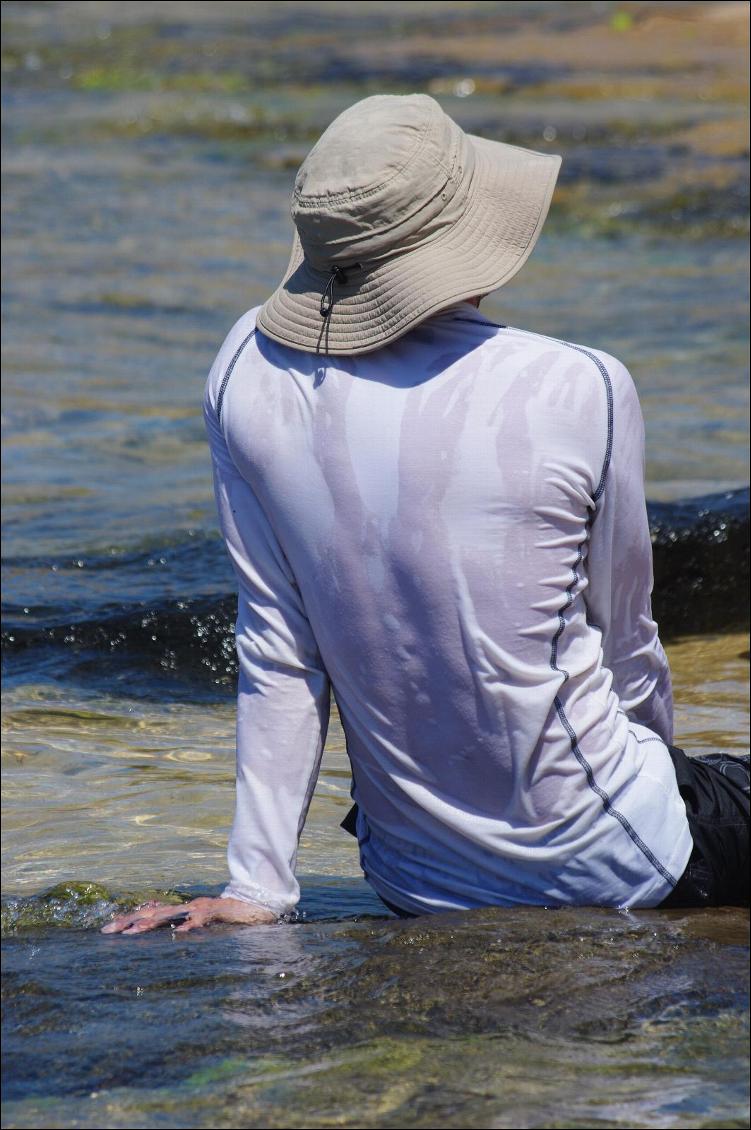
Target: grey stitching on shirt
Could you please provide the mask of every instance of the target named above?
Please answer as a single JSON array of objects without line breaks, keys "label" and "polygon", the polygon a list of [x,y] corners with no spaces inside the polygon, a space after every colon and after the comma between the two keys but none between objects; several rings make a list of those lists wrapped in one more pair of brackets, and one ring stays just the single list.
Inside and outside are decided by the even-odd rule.
[{"label": "grey stitching on shirt", "polygon": [[638,738],[635,731],[629,728],[629,733],[631,733],[638,744],[644,744],[654,742],[658,742],[661,744],[666,745],[661,738],[657,737]]},{"label": "grey stitching on shirt", "polygon": [[560,342],[590,358],[600,371],[605,385],[608,417],[606,450],[599,482],[592,497],[594,502],[598,501],[603,492],[612,454],[613,438],[613,395],[611,381],[607,370],[601,361],[590,351],[580,346],[567,342]]},{"label": "grey stitching on shirt", "polygon": [[218,422],[221,422],[221,414],[223,401],[228,383],[236,363],[244,349],[256,332],[255,326],[243,341],[235,353],[225,373],[218,393],[216,411]]},{"label": "grey stitching on shirt", "polygon": [[[579,747],[578,738],[566,715],[560,698],[556,695],[555,702],[556,712],[570,740],[573,753],[585,773],[588,785],[601,800],[604,810],[621,824],[634,844],[665,879],[674,887],[678,881],[664,866],[644,842],[625,816],[614,807],[608,795],[596,782],[592,769]],[[552,338],[588,357],[594,362],[601,374],[605,385],[608,411],[606,450],[599,483],[592,497],[596,504],[603,492],[612,454],[613,438],[613,402],[612,385],[606,368],[594,354],[579,346]],[[578,547],[576,559],[572,568],[573,578],[566,591],[566,601],[558,613],[559,625],[551,645],[551,667],[562,674],[564,684],[569,678],[569,672],[557,666],[558,644],[565,626],[564,614],[573,602],[573,591],[579,579],[578,570],[582,560],[584,546],[588,539],[595,511],[591,510],[585,528],[585,537]],[[643,739],[647,741],[660,739]]]},{"label": "grey stitching on shirt", "polygon": [[678,880],[667,870],[643,841],[625,816],[614,808],[607,793],[597,785],[592,769],[579,748],[577,737],[566,716],[560,698],[556,696],[555,705],[559,718],[570,739],[572,751],[585,773],[589,787],[600,797],[604,810],[621,824],[635,845],[663,877],[674,887]]},{"label": "grey stitching on shirt", "polygon": [[569,673],[565,670],[558,667],[557,662],[557,655],[558,643],[565,627],[565,621],[564,614],[573,603],[573,591],[579,579],[578,569],[583,557],[583,549],[588,537],[590,525],[588,520],[585,530],[585,538],[579,545],[576,559],[572,568],[573,578],[566,590],[566,601],[558,613],[559,626],[552,640],[550,664],[553,670],[557,671],[564,676],[564,682],[569,681]]},{"label": "grey stitching on shirt", "polygon": [[607,434],[606,449],[600,479],[592,497],[596,504],[603,492],[612,454],[613,440],[613,422],[614,410],[612,384],[609,374],[605,366],[596,355],[582,346],[560,339],[551,338],[541,334],[536,334],[532,331],[522,331],[527,335],[564,345],[577,351],[588,357],[596,366],[600,372],[605,386],[607,405]]}]

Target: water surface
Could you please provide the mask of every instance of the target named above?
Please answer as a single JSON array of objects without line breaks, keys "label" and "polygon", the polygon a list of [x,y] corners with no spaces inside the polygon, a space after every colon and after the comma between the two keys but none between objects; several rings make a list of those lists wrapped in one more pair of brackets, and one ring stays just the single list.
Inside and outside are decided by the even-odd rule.
[{"label": "water surface", "polygon": [[[747,1125],[747,914],[743,912],[483,911],[404,924],[388,916],[359,873],[355,843],[338,826],[349,805],[349,772],[341,726],[335,716],[298,861],[303,894],[298,921],[271,927],[113,939],[95,931],[116,909],[157,893],[174,900],[222,888],[234,780],[232,671],[226,636],[231,578],[215,529],[209,465],[200,412],[203,382],[223,337],[242,312],[264,300],[286,265],[291,229],[286,207],[295,167],[322,129],[347,104],[374,91],[429,91],[467,130],[564,156],[557,197],[543,236],[524,272],[483,306],[496,320],[605,349],[631,369],[645,409],[649,499],[673,501],[747,485],[747,9],[745,4],[417,3],[66,3],[3,4],[4,278],[3,398],[4,616],[3,658],[5,1126],[454,1126],[731,1127]],[[669,642],[676,693],[676,737],[689,753],[748,749],[746,637],[712,632]]]}]

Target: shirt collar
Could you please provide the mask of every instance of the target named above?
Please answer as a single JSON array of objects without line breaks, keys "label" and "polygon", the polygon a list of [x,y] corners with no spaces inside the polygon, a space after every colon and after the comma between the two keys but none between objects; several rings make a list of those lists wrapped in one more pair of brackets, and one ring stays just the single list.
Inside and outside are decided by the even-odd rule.
[{"label": "shirt collar", "polygon": [[449,319],[453,319],[465,321],[472,321],[497,328],[501,328],[498,323],[487,317],[472,303],[465,301],[460,301],[451,306],[445,308],[432,315],[433,318]]}]

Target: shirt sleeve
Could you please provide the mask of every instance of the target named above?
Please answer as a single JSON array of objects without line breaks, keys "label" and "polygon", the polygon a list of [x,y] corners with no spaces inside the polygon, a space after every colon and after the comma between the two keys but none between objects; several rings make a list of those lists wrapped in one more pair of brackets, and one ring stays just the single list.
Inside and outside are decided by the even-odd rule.
[{"label": "shirt sleeve", "polygon": [[593,520],[589,546],[587,602],[590,618],[602,631],[604,663],[613,673],[613,689],[619,698],[621,707],[631,721],[644,725],[668,743],[673,739],[673,701],[669,666],[651,610],[653,579],[652,549],[645,498],[645,442],[643,416],[634,382],[625,367],[611,357],[603,357],[610,383],[609,435],[612,445],[607,470]]},{"label": "shirt sleeve", "polygon": [[215,496],[220,526],[239,585],[236,640],[238,667],[236,803],[228,850],[230,881],[221,896],[243,899],[282,915],[291,911],[300,899],[295,867],[298,844],[317,778],[329,718],[330,686],[295,579],[270,523],[250,484],[240,475],[230,455],[218,417],[216,387],[212,369],[206,389],[204,414],[212,461]]}]

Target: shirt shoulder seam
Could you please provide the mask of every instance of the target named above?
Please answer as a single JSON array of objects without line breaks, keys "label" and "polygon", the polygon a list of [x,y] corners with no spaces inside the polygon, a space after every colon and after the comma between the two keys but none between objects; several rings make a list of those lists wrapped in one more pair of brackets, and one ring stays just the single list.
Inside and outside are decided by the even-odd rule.
[{"label": "shirt shoulder seam", "polygon": [[243,340],[235,352],[222,378],[217,395],[216,410],[217,421],[221,424],[221,416],[223,403],[229,382],[237,362],[246,347],[256,333],[256,326],[250,332]]}]

